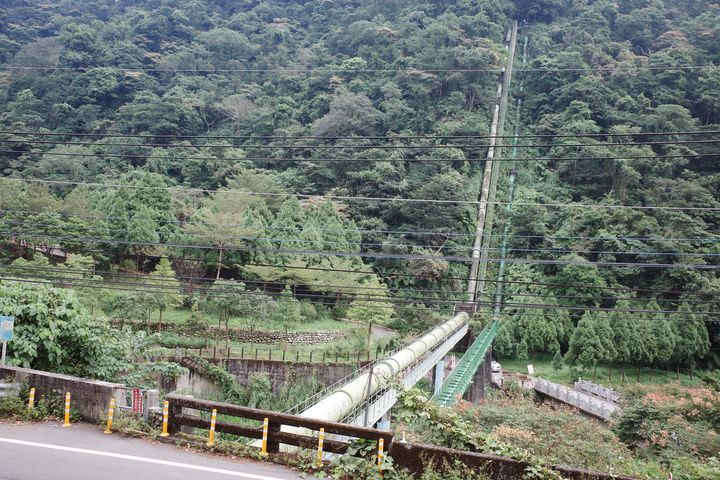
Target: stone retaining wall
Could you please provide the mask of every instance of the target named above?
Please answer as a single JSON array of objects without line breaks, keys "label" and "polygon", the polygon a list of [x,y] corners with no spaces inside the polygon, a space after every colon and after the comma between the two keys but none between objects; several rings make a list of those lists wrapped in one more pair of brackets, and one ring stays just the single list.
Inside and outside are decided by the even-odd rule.
[{"label": "stone retaining wall", "polygon": [[[246,343],[273,344],[286,343],[292,345],[310,345],[330,343],[346,336],[348,331],[328,331],[306,332],[293,332],[271,331],[252,330],[230,329],[230,339]],[[213,336],[218,327],[212,327],[211,330]],[[224,336],[225,330],[221,328],[219,334]]]},{"label": "stone retaining wall", "polygon": [[[254,330],[230,328],[230,339],[246,343],[265,344],[312,345],[330,343],[346,336],[351,330],[312,331],[304,332],[294,332]],[[129,325],[138,330],[143,330],[147,329],[147,324],[133,321],[124,321],[120,319],[111,319],[112,325]],[[169,323],[163,323],[162,331],[182,334],[185,333],[180,325]],[[210,326],[208,336],[214,338],[216,331],[218,336],[224,338],[226,329]],[[158,328],[158,323],[150,323],[150,330],[155,333]]]}]

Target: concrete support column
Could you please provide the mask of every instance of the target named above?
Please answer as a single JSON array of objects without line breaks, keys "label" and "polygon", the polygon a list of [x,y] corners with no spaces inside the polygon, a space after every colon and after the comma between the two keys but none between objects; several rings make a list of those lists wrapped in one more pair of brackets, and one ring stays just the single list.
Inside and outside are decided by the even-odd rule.
[{"label": "concrete support column", "polygon": [[443,357],[435,366],[433,372],[433,394],[437,394],[440,390],[444,380],[445,362]]},{"label": "concrete support column", "polygon": [[383,430],[390,430],[391,416],[391,410],[388,410],[377,423],[377,427],[376,428]]},{"label": "concrete support column", "polygon": [[486,395],[486,390],[491,378],[491,371],[492,351],[490,347],[488,350],[481,364],[476,371],[471,384],[465,396],[466,400],[472,403],[477,403],[485,399]]}]

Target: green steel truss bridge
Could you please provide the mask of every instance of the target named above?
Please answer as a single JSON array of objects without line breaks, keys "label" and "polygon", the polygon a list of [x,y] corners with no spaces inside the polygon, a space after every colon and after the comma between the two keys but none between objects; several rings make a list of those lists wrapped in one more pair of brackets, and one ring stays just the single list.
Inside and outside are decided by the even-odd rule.
[{"label": "green steel truss bridge", "polygon": [[456,367],[443,383],[438,392],[433,395],[432,399],[442,406],[450,406],[467,391],[471,384],[474,376],[476,372],[484,360],[489,349],[496,335],[499,323],[499,320],[493,320],[479,335],[461,359]]}]

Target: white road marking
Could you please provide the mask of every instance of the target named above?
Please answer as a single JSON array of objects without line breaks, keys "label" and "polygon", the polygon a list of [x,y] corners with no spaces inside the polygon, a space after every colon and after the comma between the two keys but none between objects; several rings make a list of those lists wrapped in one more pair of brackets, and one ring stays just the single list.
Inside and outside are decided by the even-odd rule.
[{"label": "white road marking", "polygon": [[55,445],[4,438],[0,438],[0,442],[49,449],[114,458],[163,465],[167,466],[221,474],[253,480],[283,480],[279,478],[240,472],[216,468],[149,458],[101,451]]}]

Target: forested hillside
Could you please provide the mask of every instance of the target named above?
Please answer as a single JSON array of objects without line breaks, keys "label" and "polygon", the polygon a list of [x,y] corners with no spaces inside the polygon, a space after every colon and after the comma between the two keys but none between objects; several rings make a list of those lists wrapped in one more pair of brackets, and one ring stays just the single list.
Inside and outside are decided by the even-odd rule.
[{"label": "forested hillside", "polygon": [[[503,225],[510,220],[506,300],[496,351],[504,355],[560,352],[588,367],[601,361],[689,367],[718,364],[718,291],[720,198],[717,134],[720,124],[720,52],[720,7],[713,1],[324,1],[72,1],[42,2],[6,0],[0,8],[0,140],[3,277],[81,287],[87,302],[109,312],[123,301],[87,291],[111,280],[130,290],[153,284],[160,291],[176,275],[185,293],[205,295],[214,279],[246,282],[214,285],[218,294],[233,287],[259,290],[284,302],[308,299],[342,317],[421,329],[452,309],[464,296],[496,86],[508,56],[503,44],[510,22],[518,20],[527,43],[527,67],[516,62],[512,104],[521,98],[515,198],[511,216],[498,207],[487,260],[489,280],[496,274]],[[502,162],[496,199],[506,202],[510,162]],[[479,309],[487,310],[497,282],[490,280]],[[150,300],[161,311],[177,301],[158,294]],[[516,111],[512,107],[504,134],[511,134]]]}]

